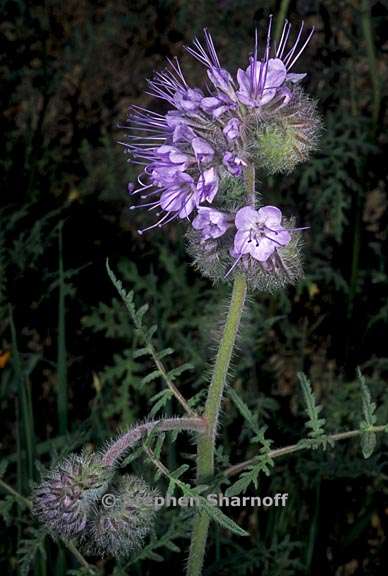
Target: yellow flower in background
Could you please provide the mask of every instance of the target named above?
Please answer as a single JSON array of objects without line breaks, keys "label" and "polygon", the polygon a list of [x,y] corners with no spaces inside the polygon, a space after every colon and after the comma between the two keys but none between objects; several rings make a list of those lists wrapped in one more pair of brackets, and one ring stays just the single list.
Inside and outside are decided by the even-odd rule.
[{"label": "yellow flower in background", "polygon": [[5,367],[8,363],[11,357],[11,355],[10,351],[0,352],[0,367],[1,369]]}]

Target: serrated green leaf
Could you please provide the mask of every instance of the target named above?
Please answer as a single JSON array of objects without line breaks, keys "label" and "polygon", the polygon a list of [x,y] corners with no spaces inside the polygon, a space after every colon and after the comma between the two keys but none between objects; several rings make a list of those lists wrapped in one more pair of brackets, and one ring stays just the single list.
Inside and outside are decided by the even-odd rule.
[{"label": "serrated green leaf", "polygon": [[9,462],[7,460],[3,459],[0,463],[0,478],[3,477],[7,469]]},{"label": "serrated green leaf", "polygon": [[141,383],[143,385],[145,385],[155,380],[156,379],[161,377],[160,371],[159,370],[155,370],[153,371],[142,378]]},{"label": "serrated green leaf", "polygon": [[357,368],[357,376],[359,380],[361,388],[362,396],[362,406],[365,424],[370,427],[376,424],[377,418],[375,414],[376,408],[376,403],[372,402],[370,392],[366,384],[366,381],[359,368]]},{"label": "serrated green leaf", "polygon": [[6,495],[0,502],[0,515],[3,519],[6,526],[10,526],[14,518],[14,514],[12,510],[16,502],[14,496]]},{"label": "serrated green leaf", "polygon": [[[148,312],[149,308],[149,305],[147,304],[143,304],[136,312],[136,321],[139,326],[141,326],[144,315]],[[133,300],[133,295],[132,298]]]},{"label": "serrated green leaf", "polygon": [[319,439],[319,443],[311,446],[314,447],[320,446],[324,447],[326,444],[320,440],[327,437],[323,428],[327,420],[324,418],[320,418],[319,415],[322,410],[322,406],[318,405],[310,383],[304,373],[299,373],[297,374],[301,387],[306,407],[305,411],[309,419],[305,425],[309,430],[308,434],[310,438],[315,440]]},{"label": "serrated green leaf", "polygon": [[150,348],[148,347],[145,347],[138,349],[133,352],[133,358],[135,359],[150,354]]},{"label": "serrated green leaf", "polygon": [[169,347],[159,352],[158,351],[158,355],[159,359],[162,359],[174,353],[174,349]]},{"label": "serrated green leaf", "polygon": [[232,400],[236,407],[251,429],[254,433],[258,433],[258,426],[254,416],[248,407],[245,403],[236,392],[236,391],[229,387],[228,392],[229,396]]},{"label": "serrated green leaf", "polygon": [[190,468],[189,465],[185,464],[184,464],[179,467],[173,472],[171,474],[172,477],[177,480],[178,479]]},{"label": "serrated green leaf", "polygon": [[169,378],[173,381],[178,377],[184,372],[193,369],[193,365],[190,363],[185,363],[171,370],[168,374]]},{"label": "serrated green leaf", "polygon": [[229,487],[227,489],[225,493],[226,496],[230,497],[239,495],[241,493],[245,493],[252,481],[251,477],[248,475],[240,477],[235,483],[234,483]]},{"label": "serrated green leaf", "polygon": [[240,536],[249,536],[249,533],[244,530],[239,526],[229,517],[221,511],[220,507],[210,505],[206,499],[201,499],[201,507],[209,516],[213,520],[219,524],[219,525],[233,533]]},{"label": "serrated green leaf", "polygon": [[145,338],[146,342],[150,342],[152,339],[157,330],[157,326],[158,325],[154,324],[145,332]]},{"label": "serrated green leaf", "polygon": [[157,552],[151,551],[148,554],[148,558],[153,561],[158,562],[163,562],[164,560],[164,559],[161,555],[156,553]]},{"label": "serrated green leaf", "polygon": [[149,415],[152,417],[156,415],[161,409],[163,409],[170,400],[172,396],[172,392],[168,389],[164,390],[163,390],[158,400],[152,407]]},{"label": "serrated green leaf", "polygon": [[361,446],[363,455],[365,459],[368,459],[372,454],[376,446],[377,439],[376,438],[376,434],[373,432],[366,432],[361,435]]},{"label": "serrated green leaf", "polygon": [[29,528],[29,536],[21,540],[19,547],[17,551],[19,572],[21,576],[27,576],[38,552],[39,552],[45,560],[46,554],[44,543],[47,534],[41,529]]},{"label": "serrated green leaf", "polygon": [[178,553],[181,551],[181,548],[177,546],[174,542],[171,541],[166,543],[166,548],[173,552]]}]

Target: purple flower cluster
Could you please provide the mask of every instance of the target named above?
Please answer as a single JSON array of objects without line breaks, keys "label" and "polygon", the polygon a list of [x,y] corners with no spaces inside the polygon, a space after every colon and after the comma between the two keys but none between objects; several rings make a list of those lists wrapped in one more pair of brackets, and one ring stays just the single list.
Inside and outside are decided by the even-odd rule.
[{"label": "purple flower cluster", "polygon": [[[177,59],[169,62],[170,68],[157,74],[150,80],[148,93],[167,102],[173,109],[163,115],[138,106],[131,107],[129,143],[126,143],[132,161],[145,166],[138,179],[139,185],[131,194],[140,196],[145,202],[130,208],[146,208],[157,215],[157,222],[139,232],[162,226],[176,219],[187,219],[199,234],[202,242],[223,236],[227,230],[235,228],[234,244],[230,254],[238,261],[246,254],[261,262],[268,260],[276,249],[289,243],[290,235],[281,225],[281,212],[277,208],[268,206],[257,211],[246,198],[241,200],[242,209],[233,212],[224,209],[221,183],[227,179],[237,179],[243,182],[244,169],[250,164],[248,128],[252,114],[260,115],[266,110],[278,110],[288,106],[294,99],[293,87],[306,75],[290,72],[310,40],[313,29],[302,42],[303,23],[292,46],[287,48],[291,27],[287,21],[284,25],[280,40],[273,50],[271,39],[271,21],[270,17],[264,53],[259,59],[257,32],[253,53],[246,68],[238,70],[235,78],[221,66],[211,35],[205,30],[205,43],[201,44],[197,38],[187,51],[206,67],[209,84],[206,92],[188,85]],[[211,203],[218,208],[210,208]]]},{"label": "purple flower cluster", "polygon": [[282,214],[279,208],[272,206],[265,206],[257,210],[251,206],[244,206],[238,210],[234,218],[229,214],[210,207],[199,207],[198,214],[192,223],[193,228],[201,233],[202,242],[219,238],[229,229],[234,229],[234,241],[229,253],[235,258],[235,262],[226,275],[230,273],[244,257],[250,257],[260,263],[265,269],[269,269],[273,263],[272,259],[277,249],[288,245],[291,240],[291,232],[307,228],[285,228],[282,224]]}]

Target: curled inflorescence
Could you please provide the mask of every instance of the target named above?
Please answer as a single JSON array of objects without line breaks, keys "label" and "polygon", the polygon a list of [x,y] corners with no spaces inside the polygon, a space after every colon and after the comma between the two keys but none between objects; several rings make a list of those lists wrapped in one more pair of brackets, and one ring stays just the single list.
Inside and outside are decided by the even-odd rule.
[{"label": "curled inflorescence", "polygon": [[69,538],[76,538],[86,530],[90,516],[94,510],[95,502],[102,496],[108,485],[113,472],[103,465],[99,456],[88,453],[78,455],[72,454],[50,470],[33,494],[33,514],[48,528],[51,533]]},{"label": "curled inflorescence", "polygon": [[158,508],[155,501],[158,491],[149,487],[143,479],[137,476],[126,474],[121,474],[119,465],[123,458],[135,445],[151,434],[176,430],[180,431],[184,430],[200,433],[206,429],[206,422],[200,418],[177,418],[173,417],[139,423],[107,443],[104,449],[98,453],[87,451],[71,455],[59,462],[46,473],[32,495],[33,514],[54,538],[59,537],[73,540],[88,553],[102,556],[109,555],[117,557],[126,555],[142,545],[145,538],[153,528],[156,514]]},{"label": "curled inflorescence", "polygon": [[84,453],[78,455],[73,454],[52,468],[46,475],[33,493],[33,513],[53,537],[60,537],[73,540],[87,553],[102,556],[109,555],[117,557],[126,555],[143,544],[144,537],[149,533],[153,526],[156,513],[154,502],[157,492],[149,487],[143,479],[132,475],[117,475],[114,466],[106,464],[104,454]]},{"label": "curled inflorescence", "polygon": [[199,269],[206,275],[215,279],[232,278],[237,271],[245,273],[252,287],[272,290],[294,281],[301,273],[299,253],[299,230],[284,219],[279,208],[269,205],[259,207],[254,186],[249,184],[249,174],[288,172],[305,159],[316,145],[320,123],[315,104],[298,85],[306,75],[293,72],[293,67],[310,41],[313,29],[305,37],[303,22],[293,44],[289,44],[291,25],[285,22],[278,45],[272,43],[270,18],[263,55],[259,56],[257,31],[253,53],[246,68],[238,70],[235,78],[221,66],[211,35],[205,29],[203,45],[197,38],[187,51],[206,67],[208,82],[207,91],[189,86],[177,59],[169,62],[169,69],[157,73],[149,83],[149,93],[167,102],[173,108],[163,115],[138,106],[131,107],[129,121],[129,143],[125,143],[131,162],[143,165],[138,187],[131,191],[132,196],[139,195],[144,202],[131,206],[145,208],[157,215],[156,222],[138,232],[142,233],[176,220],[188,221],[191,225],[188,233],[189,249]]}]

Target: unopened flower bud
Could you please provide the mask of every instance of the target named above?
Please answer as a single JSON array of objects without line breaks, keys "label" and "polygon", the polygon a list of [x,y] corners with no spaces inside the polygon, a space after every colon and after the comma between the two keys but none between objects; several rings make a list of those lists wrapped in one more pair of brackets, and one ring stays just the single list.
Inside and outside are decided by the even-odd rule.
[{"label": "unopened flower bud", "polygon": [[32,498],[33,506],[33,513],[46,527],[54,535],[73,538],[81,534],[87,524],[94,503],[105,490],[111,477],[111,471],[101,463],[100,458],[93,454],[83,454],[79,455],[72,455],[49,471],[47,475],[35,490]]},{"label": "unopened flower bud", "polygon": [[110,492],[102,496],[90,527],[90,540],[88,544],[89,551],[92,551],[102,556],[108,555],[116,557],[125,556],[141,546],[145,537],[153,527],[157,509],[155,502],[158,492],[147,485],[141,478],[131,475],[125,475],[118,478],[116,482],[109,488]]},{"label": "unopened flower bud", "polygon": [[320,118],[314,101],[305,95],[301,89],[295,87],[292,99],[287,106],[282,106],[273,110],[268,110],[264,108],[259,116],[254,113],[250,120],[249,138],[252,143],[251,160],[259,170],[263,170],[270,174],[291,172],[297,164],[308,159],[311,152],[316,148],[321,125]]}]

